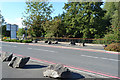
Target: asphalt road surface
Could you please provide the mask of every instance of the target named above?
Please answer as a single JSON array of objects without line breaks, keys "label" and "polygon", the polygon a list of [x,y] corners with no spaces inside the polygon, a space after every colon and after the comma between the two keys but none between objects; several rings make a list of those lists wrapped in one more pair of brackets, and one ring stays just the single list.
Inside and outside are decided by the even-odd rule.
[{"label": "asphalt road surface", "polygon": [[104,74],[118,77],[118,71],[120,71],[120,69],[117,67],[119,66],[118,63],[120,60],[118,60],[118,55],[116,54],[111,54],[99,52],[95,52],[87,51],[88,50],[84,51],[80,50],[68,49],[52,47],[39,46],[35,46],[22,44],[18,44],[8,43],[2,42],[2,51],[11,52],[25,56],[29,56],[35,58],[48,61],[56,63],[59,63],[67,65],[72,66],[86,70],[92,71],[95,72],[102,73]]}]

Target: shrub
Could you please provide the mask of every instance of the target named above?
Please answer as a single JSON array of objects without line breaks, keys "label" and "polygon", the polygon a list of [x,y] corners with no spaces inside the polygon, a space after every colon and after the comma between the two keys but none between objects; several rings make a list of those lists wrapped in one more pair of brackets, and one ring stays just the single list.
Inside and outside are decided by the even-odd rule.
[{"label": "shrub", "polygon": [[105,44],[105,40],[93,40],[92,44],[93,43],[94,44]]},{"label": "shrub", "polygon": [[21,42],[26,43],[32,43],[32,40],[24,40]]},{"label": "shrub", "polygon": [[10,42],[14,42],[27,43],[32,43],[32,40],[20,40],[12,39],[10,40],[2,39],[2,41]]},{"label": "shrub", "polygon": [[110,44],[105,48],[104,49],[109,51],[113,51],[120,52],[120,43],[114,43]]},{"label": "shrub", "polygon": [[7,38],[8,37],[4,37],[2,38],[6,40]]}]

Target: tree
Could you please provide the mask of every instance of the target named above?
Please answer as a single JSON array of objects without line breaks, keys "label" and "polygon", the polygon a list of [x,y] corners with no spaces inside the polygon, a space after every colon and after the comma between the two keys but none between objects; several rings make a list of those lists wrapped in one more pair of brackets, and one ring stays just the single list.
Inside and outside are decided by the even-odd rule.
[{"label": "tree", "polygon": [[5,23],[5,20],[1,13],[1,9],[0,12],[0,36],[2,33],[2,37],[10,37],[10,31],[6,31],[6,25],[2,25]]},{"label": "tree", "polygon": [[23,36],[21,35],[25,34],[25,29],[23,28],[19,28],[17,34],[17,36]]},{"label": "tree", "polygon": [[2,25],[2,37],[10,37],[10,31],[6,31],[6,25]]},{"label": "tree", "polygon": [[46,37],[63,37],[64,33],[65,33],[65,31],[62,21],[60,14],[59,16],[53,17],[55,18],[51,21],[47,21],[43,24],[42,25],[44,29],[46,32]]},{"label": "tree", "polygon": [[50,14],[52,13],[52,5],[48,5],[50,4],[47,2],[26,2],[27,8],[25,12],[25,14],[24,18],[25,18],[23,22],[25,26],[29,27],[28,28],[28,31],[30,35],[35,37],[39,37],[45,34],[45,32],[42,26],[40,25],[43,23],[47,20],[50,20],[51,18]]},{"label": "tree", "polygon": [[119,28],[120,25],[119,18],[118,14],[119,16],[119,9],[120,5],[119,7],[120,3],[120,2],[106,2],[104,8],[107,12],[105,15],[105,19],[107,19],[110,24],[109,25],[109,30],[107,34],[106,34],[104,38],[108,40],[120,40],[120,26]]},{"label": "tree", "polygon": [[66,32],[69,37],[76,37],[91,38],[98,38],[102,37],[106,29],[103,25],[104,24],[103,21],[102,17],[104,16],[105,12],[100,6],[104,3],[101,2],[69,2],[65,4],[64,8],[66,11],[65,17],[64,20],[65,20],[64,22],[66,26]]},{"label": "tree", "polygon": [[1,9],[0,12],[0,25],[1,27],[4,22],[5,21],[1,13]]},{"label": "tree", "polygon": [[108,12],[105,14],[105,19],[109,20],[109,24],[110,22],[109,27],[110,25],[114,26],[118,26],[118,8],[119,2],[106,2],[103,9],[104,9]]}]

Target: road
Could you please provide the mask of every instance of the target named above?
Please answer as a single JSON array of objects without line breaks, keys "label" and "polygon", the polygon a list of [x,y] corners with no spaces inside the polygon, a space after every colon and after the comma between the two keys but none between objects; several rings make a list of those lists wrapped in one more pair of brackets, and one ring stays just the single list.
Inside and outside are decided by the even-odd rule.
[{"label": "road", "polygon": [[120,69],[118,67],[118,63],[120,60],[118,60],[118,55],[116,54],[109,54],[100,52],[96,52],[86,51],[88,50],[84,51],[80,50],[68,49],[53,47],[41,46],[36,46],[21,44],[5,43],[3,41],[2,46],[2,51],[11,52],[25,56],[29,56],[35,58],[48,61],[51,62],[64,64],[69,66],[73,66],[77,68],[83,69],[89,71],[100,73],[112,76],[114,76],[118,77],[118,71],[120,71]]}]

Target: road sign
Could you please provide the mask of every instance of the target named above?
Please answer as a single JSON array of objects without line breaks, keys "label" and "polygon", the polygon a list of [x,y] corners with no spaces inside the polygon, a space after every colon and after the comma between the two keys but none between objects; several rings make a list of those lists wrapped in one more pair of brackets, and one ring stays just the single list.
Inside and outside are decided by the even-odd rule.
[{"label": "road sign", "polygon": [[11,24],[7,24],[6,26],[6,30],[9,31],[11,30]]}]

